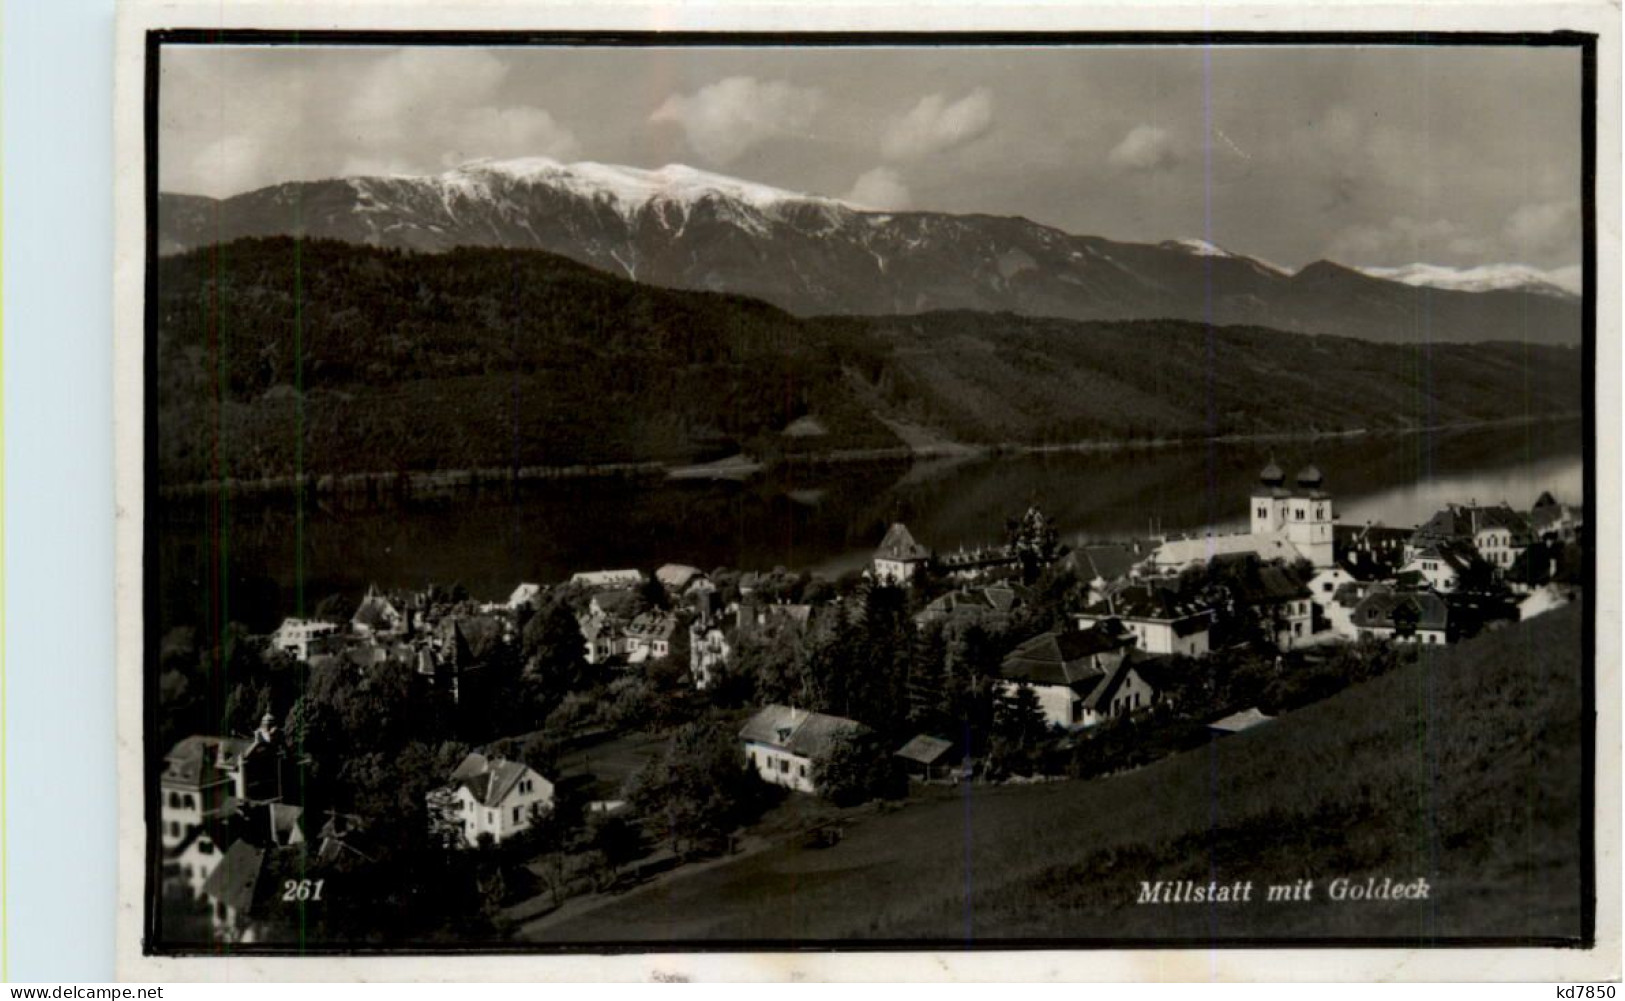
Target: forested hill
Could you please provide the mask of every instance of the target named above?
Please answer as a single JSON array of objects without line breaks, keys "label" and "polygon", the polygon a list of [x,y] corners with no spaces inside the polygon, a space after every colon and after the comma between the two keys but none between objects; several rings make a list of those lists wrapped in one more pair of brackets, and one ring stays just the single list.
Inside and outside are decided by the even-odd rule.
[{"label": "forested hill", "polygon": [[1582,361],[1577,349],[1506,344],[1409,346],[1175,321],[1083,322],[967,312],[900,317],[800,319],[751,298],[640,285],[545,252],[473,248],[423,255],[336,242],[244,239],[159,261],[159,459],[164,483],[311,474],[711,459],[743,451],[757,456],[901,447],[905,440],[1016,444],[1414,427],[1577,412]]}]

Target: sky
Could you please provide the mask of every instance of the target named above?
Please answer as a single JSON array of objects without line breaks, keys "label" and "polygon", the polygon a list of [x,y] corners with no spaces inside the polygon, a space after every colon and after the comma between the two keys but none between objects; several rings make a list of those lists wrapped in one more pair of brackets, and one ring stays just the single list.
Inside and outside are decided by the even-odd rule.
[{"label": "sky", "polygon": [[878,208],[1018,215],[1074,233],[1145,242],[1194,237],[1291,269],[1324,258],[1355,266],[1524,264],[1543,269],[1573,268],[1581,261],[1581,74],[1577,49],[1438,47],[1159,47],[707,48],[215,47],[170,45],[161,53],[159,169],[162,190],[222,197],[285,181],[365,174],[434,174],[474,159],[538,156],[655,168],[675,163]]}]

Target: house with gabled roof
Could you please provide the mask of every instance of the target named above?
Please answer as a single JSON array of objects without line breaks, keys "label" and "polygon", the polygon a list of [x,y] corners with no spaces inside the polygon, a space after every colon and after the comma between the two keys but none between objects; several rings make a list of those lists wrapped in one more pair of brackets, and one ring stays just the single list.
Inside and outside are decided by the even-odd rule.
[{"label": "house with gabled roof", "polygon": [[660,584],[673,595],[679,595],[698,582],[706,580],[708,576],[696,567],[678,564],[668,563],[657,569],[655,575]]},{"label": "house with gabled roof", "polygon": [[944,594],[931,601],[914,618],[917,625],[924,626],[934,622],[983,620],[999,623],[1007,622],[1012,611],[1025,603],[1027,589],[1019,585],[1009,584],[996,584],[977,588],[965,587]]},{"label": "house with gabled roof", "polygon": [[1279,565],[1250,563],[1225,579],[1232,598],[1262,624],[1270,640],[1280,649],[1290,649],[1309,639],[1313,631],[1313,604],[1309,589],[1294,570]]},{"label": "house with gabled roof", "polygon": [[219,817],[229,810],[231,801],[246,798],[247,792],[243,756],[255,743],[248,738],[194,735],[181,740],[166,754],[159,782],[161,839],[164,848],[174,848],[209,819]]},{"label": "house with gabled roof", "polygon": [[751,717],[741,729],[740,734],[748,764],[765,781],[806,793],[817,793],[813,776],[813,761],[827,751],[837,739],[866,732],[868,728],[854,720],[775,704],[767,706]]},{"label": "house with gabled roof", "polygon": [[428,794],[432,826],[446,824],[458,829],[469,846],[478,846],[482,835],[489,834],[494,842],[499,843],[530,828],[535,812],[551,810],[555,784],[523,763],[473,752],[467,755],[452,774],[448,785]]},{"label": "house with gabled roof", "polygon": [[1469,508],[1474,533],[1473,543],[1482,559],[1503,573],[1510,570],[1516,560],[1534,541],[1528,518],[1504,504]]},{"label": "house with gabled roof", "polygon": [[509,596],[506,603],[507,608],[514,611],[527,606],[535,609],[544,590],[540,584],[527,582],[519,584]]},{"label": "house with gabled roof", "polygon": [[211,924],[216,938],[223,942],[250,943],[257,939],[252,919],[270,890],[265,870],[269,851],[240,839],[230,846],[203,884],[202,893],[209,903]]},{"label": "house with gabled roof", "polygon": [[1104,599],[1087,607],[1074,616],[1080,630],[1114,621],[1135,638],[1139,649],[1150,654],[1177,654],[1194,657],[1206,656],[1210,648],[1210,635],[1214,620],[1214,609],[1205,601],[1179,595],[1175,589],[1157,582],[1142,582],[1109,589]]},{"label": "house with gabled roof", "polygon": [[1450,593],[1462,586],[1464,580],[1481,561],[1469,542],[1456,541],[1428,541],[1414,548],[1411,557],[1401,569],[1398,581],[1402,586],[1423,586],[1442,593]]},{"label": "house with gabled roof", "polygon": [[352,618],[351,623],[353,631],[366,635],[374,635],[392,633],[401,628],[405,623],[404,617],[392,602],[374,586],[369,586],[367,593]]},{"label": "house with gabled roof", "polygon": [[875,579],[883,583],[902,585],[913,581],[927,566],[931,558],[930,551],[918,543],[903,523],[894,523],[889,528],[872,560],[872,572]]},{"label": "house with gabled roof", "polygon": [[634,663],[663,658],[669,655],[672,641],[680,625],[678,617],[674,613],[656,610],[645,612],[635,617],[624,629],[629,662]]},{"label": "house with gabled roof", "polygon": [[1118,667],[1131,645],[1131,635],[1111,625],[1076,631],[1043,633],[1019,645],[1006,656],[1001,664],[1001,679],[996,686],[997,694],[1007,698],[1014,697],[1018,688],[1024,685],[1031,688],[1047,723],[1053,727],[1072,728],[1087,726],[1097,722],[1095,704],[1088,701],[1091,694]]},{"label": "house with gabled roof", "polygon": [[1450,607],[1443,598],[1431,591],[1409,590],[1391,590],[1381,587],[1368,595],[1356,608],[1352,617],[1359,636],[1426,645],[1446,645],[1451,639]]},{"label": "house with gabled roof", "polygon": [[1576,540],[1584,524],[1584,514],[1582,508],[1558,502],[1550,492],[1542,492],[1530,511],[1530,523],[1532,534],[1539,539],[1560,542],[1571,542]]}]

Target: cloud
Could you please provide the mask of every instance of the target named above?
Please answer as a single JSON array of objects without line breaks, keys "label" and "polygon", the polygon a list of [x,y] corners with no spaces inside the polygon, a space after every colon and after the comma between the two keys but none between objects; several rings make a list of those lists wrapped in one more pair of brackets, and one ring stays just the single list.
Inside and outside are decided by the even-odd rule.
[{"label": "cloud", "polygon": [[1327,248],[1327,257],[1345,264],[1394,266],[1418,262],[1441,264],[1483,263],[1494,249],[1492,243],[1481,235],[1475,234],[1447,219],[1418,220],[1405,216],[1396,216],[1381,224],[1361,223],[1346,227],[1335,236]]},{"label": "cloud", "polygon": [[753,147],[771,138],[807,132],[825,100],[820,90],[796,86],[784,81],[761,81],[751,76],[733,76],[706,86],[691,95],[673,94],[650,116],[649,122],[675,124],[682,129],[689,145],[704,158],[718,164],[730,163]]},{"label": "cloud", "polygon": [[911,206],[911,193],[895,169],[883,166],[867,171],[858,177],[850,191],[843,196],[843,200],[862,207],[881,210],[902,210]]},{"label": "cloud", "polygon": [[1182,158],[1174,138],[1165,128],[1141,124],[1135,127],[1109,153],[1107,159],[1112,166],[1125,170],[1154,172],[1173,168],[1179,164]]},{"label": "cloud", "polygon": [[177,66],[166,65],[166,132],[162,182],[167,190],[225,196],[284,180],[381,173],[432,174],[472,159],[543,155],[567,160],[579,154],[581,145],[568,127],[513,87],[509,60],[489,50],[423,47],[310,60],[240,56],[238,63],[208,51],[177,55]]},{"label": "cloud", "polygon": [[1515,210],[1504,225],[1503,234],[1509,248],[1518,260],[1526,262],[1549,257],[1572,260],[1579,257],[1582,249],[1579,207],[1575,199],[1523,205]]},{"label": "cloud", "polygon": [[882,139],[882,154],[887,160],[896,161],[913,159],[941,152],[967,144],[988,132],[992,128],[994,107],[992,93],[986,87],[978,87],[961,99],[950,104],[942,94],[931,94],[921,99],[912,110],[891,120]]},{"label": "cloud", "polygon": [[566,160],[579,154],[580,146],[572,132],[541,107],[505,100],[503,91],[509,72],[509,64],[487,50],[407,49],[390,54],[364,74],[342,115],[342,125],[365,141],[369,161],[396,165],[395,170],[447,168],[472,159],[542,155]]}]

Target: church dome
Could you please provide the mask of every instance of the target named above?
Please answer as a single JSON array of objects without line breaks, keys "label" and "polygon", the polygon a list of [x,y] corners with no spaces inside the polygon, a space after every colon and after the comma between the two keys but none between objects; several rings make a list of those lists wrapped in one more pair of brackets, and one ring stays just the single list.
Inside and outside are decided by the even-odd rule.
[{"label": "church dome", "polygon": [[1262,471],[1259,478],[1262,485],[1272,487],[1277,487],[1282,485],[1285,479],[1285,473],[1273,459]]},{"label": "church dome", "polygon": [[1297,485],[1304,488],[1318,489],[1322,486],[1324,477],[1318,467],[1311,463],[1298,472],[1296,479]]}]

